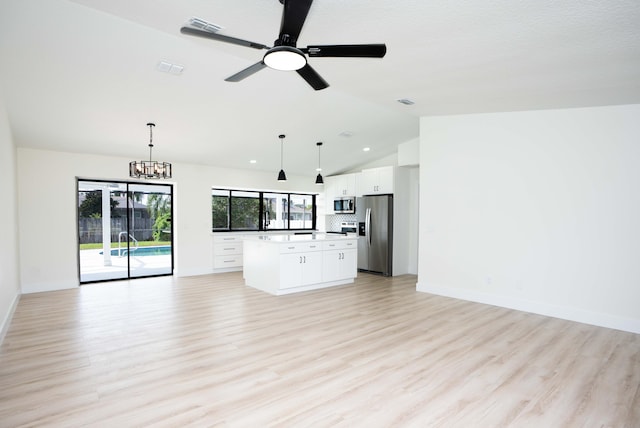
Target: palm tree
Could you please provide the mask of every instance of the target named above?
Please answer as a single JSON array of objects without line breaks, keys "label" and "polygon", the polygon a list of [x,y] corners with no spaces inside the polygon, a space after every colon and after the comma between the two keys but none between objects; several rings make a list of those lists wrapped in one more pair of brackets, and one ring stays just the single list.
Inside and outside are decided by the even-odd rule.
[{"label": "palm tree", "polygon": [[152,219],[154,219],[153,234],[154,240],[158,241],[170,239],[171,225],[171,199],[170,195],[159,193],[152,193],[147,195],[147,208]]}]

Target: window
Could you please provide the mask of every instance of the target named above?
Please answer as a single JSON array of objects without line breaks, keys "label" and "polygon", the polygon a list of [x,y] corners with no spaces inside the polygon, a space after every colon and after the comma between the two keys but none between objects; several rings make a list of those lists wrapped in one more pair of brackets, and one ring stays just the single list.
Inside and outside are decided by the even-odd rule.
[{"label": "window", "polygon": [[230,226],[229,208],[230,204],[229,191],[225,190],[220,190],[212,189],[212,211],[213,225],[212,227],[213,231],[220,230],[229,230]]},{"label": "window", "polygon": [[309,195],[296,195],[292,194],[290,200],[289,216],[291,228],[296,229],[306,229],[313,228],[314,212],[315,200]]},{"label": "window", "polygon": [[270,193],[263,193],[264,220],[264,230],[280,230],[289,228],[289,217],[288,215],[289,211],[288,194]]},{"label": "window", "polygon": [[230,220],[230,230],[259,230],[260,222],[260,194],[257,192],[245,192],[231,191],[230,204],[230,212],[229,216]]},{"label": "window", "polygon": [[222,189],[212,189],[212,231],[281,230],[314,230],[316,222],[316,196],[308,194],[283,193]]}]

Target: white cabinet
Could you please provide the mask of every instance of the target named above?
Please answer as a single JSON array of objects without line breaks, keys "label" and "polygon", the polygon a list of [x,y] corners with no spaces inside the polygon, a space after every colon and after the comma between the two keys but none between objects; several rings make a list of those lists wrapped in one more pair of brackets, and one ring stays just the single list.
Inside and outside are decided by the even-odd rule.
[{"label": "white cabinet", "polygon": [[352,283],[357,274],[357,239],[349,238],[315,239],[299,242],[282,242],[282,240],[303,239],[298,237],[280,238],[273,236],[266,239],[247,238],[244,243],[244,278],[247,285],[272,294],[277,295],[309,290],[338,285]]},{"label": "white cabinet", "polygon": [[357,192],[356,185],[356,176],[355,172],[350,174],[347,174],[325,177],[324,181],[325,183],[325,194],[326,214],[335,214],[333,207],[333,201],[338,198],[348,196],[356,196]]},{"label": "white cabinet", "polygon": [[325,192],[328,198],[332,200],[338,197],[349,196],[356,196],[356,174],[352,173],[351,174],[347,174],[325,177]]},{"label": "white cabinet", "polygon": [[289,288],[302,286],[322,282],[322,246],[318,243],[304,243],[302,244],[282,244],[280,248],[280,288]]},{"label": "white cabinet", "polygon": [[280,270],[281,274],[280,281],[280,288],[284,289],[307,285],[322,282],[322,252],[306,252],[304,253],[281,254],[280,259]]},{"label": "white cabinet", "polygon": [[359,190],[359,194],[363,195],[386,194],[394,194],[394,175],[395,171],[393,166],[388,167],[384,167],[368,169],[363,170],[358,182]]},{"label": "white cabinet", "polygon": [[357,276],[357,241],[346,241],[328,242],[324,244],[322,280],[326,282],[336,281],[346,278],[352,278]]},{"label": "white cabinet", "polygon": [[235,234],[217,234],[213,236],[214,250],[214,262],[213,264],[214,270],[241,270],[243,262],[243,246],[242,235]]}]

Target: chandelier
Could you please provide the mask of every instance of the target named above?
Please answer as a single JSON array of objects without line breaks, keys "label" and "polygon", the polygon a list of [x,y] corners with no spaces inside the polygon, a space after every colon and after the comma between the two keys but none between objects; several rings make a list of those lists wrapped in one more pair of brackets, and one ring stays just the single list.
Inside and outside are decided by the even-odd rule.
[{"label": "chandelier", "polygon": [[146,123],[150,130],[149,149],[149,161],[133,161],[129,163],[130,178],[143,178],[147,179],[162,178],[172,178],[172,168],[171,163],[154,161],[152,159],[152,151],[153,147],[152,138],[152,130],[155,125],[154,123]]}]

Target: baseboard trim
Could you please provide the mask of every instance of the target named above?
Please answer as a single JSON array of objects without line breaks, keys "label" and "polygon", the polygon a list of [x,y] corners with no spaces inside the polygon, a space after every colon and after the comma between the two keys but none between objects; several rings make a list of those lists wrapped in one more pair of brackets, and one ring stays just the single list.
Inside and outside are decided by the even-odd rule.
[{"label": "baseboard trim", "polygon": [[43,283],[38,283],[22,284],[22,294],[27,294],[61,290],[77,288],[79,287],[79,281],[68,281],[59,281]]},{"label": "baseboard trim", "polygon": [[576,322],[640,334],[640,320],[624,318],[609,314],[590,311],[578,308],[551,304],[546,302],[534,301],[508,296],[497,295],[470,290],[422,284],[418,282],[416,286],[416,291],[464,300],[528,312]]},{"label": "baseboard trim", "polygon": [[21,294],[17,293],[13,300],[12,304],[11,304],[7,313],[2,321],[2,323],[0,326],[0,346],[3,342],[6,334],[9,328],[11,321],[20,299]]},{"label": "baseboard trim", "polygon": [[214,273],[213,269],[207,269],[196,268],[192,269],[175,269],[174,273],[176,277],[184,277],[197,276],[206,275]]}]

